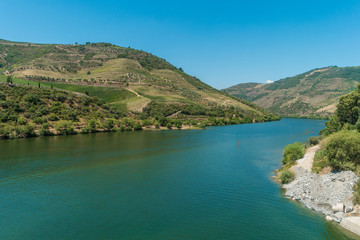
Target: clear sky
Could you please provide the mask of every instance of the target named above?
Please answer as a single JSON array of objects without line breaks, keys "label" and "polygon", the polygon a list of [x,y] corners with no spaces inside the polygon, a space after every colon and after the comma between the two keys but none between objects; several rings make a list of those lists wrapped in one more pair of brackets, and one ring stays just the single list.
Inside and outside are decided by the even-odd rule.
[{"label": "clear sky", "polygon": [[0,38],[8,40],[42,43],[62,43],[109,42],[117,45],[144,50],[163,58],[178,67],[182,67],[184,71],[219,89],[243,82],[264,82],[295,75],[312,69],[331,65],[344,66],[360,65],[360,0],[335,1],[331,0],[271,1],[267,0],[225,1],[198,1],[194,0],[170,1],[129,0],[125,1],[64,0],[60,1],[30,0],[0,0],[0,7]]}]

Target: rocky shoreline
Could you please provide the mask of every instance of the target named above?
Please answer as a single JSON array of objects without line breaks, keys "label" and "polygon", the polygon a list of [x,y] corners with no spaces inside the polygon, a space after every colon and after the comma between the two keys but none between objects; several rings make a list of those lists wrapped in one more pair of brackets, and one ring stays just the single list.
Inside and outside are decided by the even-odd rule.
[{"label": "rocky shoreline", "polygon": [[352,202],[353,194],[353,188],[359,179],[359,177],[354,173],[350,171],[346,171],[321,175],[314,173],[306,166],[312,165],[314,153],[319,147],[313,147],[308,150],[303,159],[298,160],[296,165],[290,169],[296,173],[295,179],[291,183],[283,185],[286,197],[299,202],[306,207],[321,213],[325,215],[327,221],[335,221],[345,228],[359,235],[360,235],[360,210],[359,206],[354,206]]}]

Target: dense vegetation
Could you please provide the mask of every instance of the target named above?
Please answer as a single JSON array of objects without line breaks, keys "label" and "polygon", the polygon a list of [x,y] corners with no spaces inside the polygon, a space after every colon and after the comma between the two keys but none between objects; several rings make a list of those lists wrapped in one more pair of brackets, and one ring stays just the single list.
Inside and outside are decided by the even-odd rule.
[{"label": "dense vegetation", "polygon": [[100,98],[87,96],[86,94],[76,94],[68,91],[53,89],[46,87],[39,87],[23,85],[9,84],[0,83],[0,138],[14,138],[33,137],[39,135],[45,136],[57,134],[66,135],[80,133],[91,133],[101,131],[124,131],[141,130],[144,128],[151,128],[180,129],[186,127],[205,128],[203,127],[210,126],[256,122],[261,122],[271,120],[267,115],[260,117],[254,111],[253,116],[244,114],[242,109],[219,107],[207,108],[200,105],[193,105],[185,104],[181,105],[161,104],[154,102],[149,103],[141,114],[136,114],[125,112],[113,107]]},{"label": "dense vegetation", "polygon": [[282,163],[282,167],[278,170],[277,171],[277,178],[282,184],[286,184],[289,183],[295,179],[295,174],[290,168],[295,164],[297,160],[303,157],[305,153],[305,146],[303,143],[297,142],[292,144],[288,144],[284,149]]},{"label": "dense vegetation", "polygon": [[291,164],[295,163],[295,161],[303,157],[305,153],[305,145],[299,142],[295,142],[297,143],[290,144],[286,146],[284,150],[282,162],[285,166],[287,164]]},{"label": "dense vegetation", "polygon": [[[360,84],[357,90],[345,96],[341,97],[334,116],[326,123],[326,128],[321,131],[321,149],[315,155],[313,169],[313,171],[318,173],[325,169],[337,171],[349,170],[353,171],[360,176]],[[356,203],[360,203],[360,182],[354,188],[355,192],[354,201]]]},{"label": "dense vegetation", "polygon": [[118,119],[125,116],[124,113],[112,108],[108,105],[102,99],[89,97],[85,95],[77,95],[71,92],[31,87],[0,84],[0,138],[13,138],[30,137],[38,135],[65,134],[73,134],[80,131],[91,121],[96,121],[100,128],[103,128],[108,119]]}]

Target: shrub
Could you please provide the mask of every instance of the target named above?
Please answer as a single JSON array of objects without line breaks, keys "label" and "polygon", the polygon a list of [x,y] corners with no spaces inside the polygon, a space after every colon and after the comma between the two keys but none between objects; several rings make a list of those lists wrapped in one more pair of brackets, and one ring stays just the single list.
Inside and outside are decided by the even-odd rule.
[{"label": "shrub", "polygon": [[135,123],[134,126],[134,130],[142,130],[142,125],[139,123]]},{"label": "shrub", "polygon": [[19,125],[25,125],[27,123],[26,119],[25,119],[22,117],[18,117],[17,122]]},{"label": "shrub", "polygon": [[115,125],[115,120],[113,119],[107,119],[105,120],[104,120],[103,124],[103,128],[108,131],[112,131]]},{"label": "shrub", "polygon": [[0,93],[0,100],[4,100],[5,102],[6,98],[5,93],[4,95],[1,91]]},{"label": "shrub", "polygon": [[35,131],[35,126],[31,124],[26,124],[24,127],[24,133],[25,137],[31,137],[36,136]]},{"label": "shrub", "polygon": [[97,132],[97,128],[98,122],[94,119],[92,119],[88,121],[86,125],[82,130],[82,132],[88,133],[86,132],[88,132],[92,133]]},{"label": "shrub", "polygon": [[325,140],[324,151],[325,155],[328,157],[329,163],[332,168],[336,170],[355,170],[356,165],[360,164],[360,134],[356,131],[352,131],[342,130],[342,131],[335,133],[328,137],[326,141]]},{"label": "shrub", "polygon": [[328,158],[325,153],[324,150],[320,150],[316,152],[314,158],[312,171],[316,173],[318,173],[324,168],[330,165],[329,162]]},{"label": "shrub", "polygon": [[172,124],[171,123],[167,123],[166,126],[168,129],[172,129]]},{"label": "shrub", "polygon": [[353,203],[354,205],[359,204],[360,204],[360,181],[358,181],[354,186],[354,190]]},{"label": "shrub", "polygon": [[284,165],[289,163],[291,164],[295,162],[297,160],[303,157],[305,153],[305,145],[299,142],[295,142],[297,143],[290,144],[285,147],[283,157],[282,162]]},{"label": "shrub", "polygon": [[55,126],[56,131],[60,134],[67,135],[71,135],[76,133],[73,125],[70,121],[65,121],[63,120],[56,123]]},{"label": "shrub", "polygon": [[36,95],[32,93],[27,94],[24,98],[24,100],[30,103],[37,104],[41,102],[40,98]]},{"label": "shrub", "polygon": [[152,125],[152,121],[148,119],[144,119],[146,120],[142,120],[142,125],[145,127]]},{"label": "shrub", "polygon": [[320,138],[319,137],[315,137],[313,136],[308,139],[310,140],[308,140],[310,145],[315,145],[319,144],[320,140]]},{"label": "shrub", "polygon": [[42,124],[47,122],[47,118],[45,117],[37,117],[33,120],[35,124]]},{"label": "shrub", "polygon": [[41,127],[39,132],[41,136],[49,136],[53,134],[49,131],[50,124],[48,123],[43,123]]},{"label": "shrub", "polygon": [[295,179],[295,173],[292,171],[288,169],[283,171],[280,174],[279,178],[282,184],[287,184],[291,182]]},{"label": "shrub", "polygon": [[56,121],[60,119],[58,117],[55,113],[51,113],[48,118],[48,120],[52,121]]}]

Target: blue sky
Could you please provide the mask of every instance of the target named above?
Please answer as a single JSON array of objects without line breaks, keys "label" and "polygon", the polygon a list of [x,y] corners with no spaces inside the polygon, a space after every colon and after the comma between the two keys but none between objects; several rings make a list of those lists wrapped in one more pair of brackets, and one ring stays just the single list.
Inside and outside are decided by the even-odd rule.
[{"label": "blue sky", "polygon": [[110,42],[117,45],[144,50],[166,59],[177,67],[182,67],[184,71],[219,89],[243,82],[264,82],[295,75],[312,69],[331,65],[344,66],[360,65],[360,1],[349,0],[345,1],[311,1],[307,0],[297,1],[194,1],[142,1],[112,1],[108,0],[96,1],[89,0],[85,1],[68,0],[56,1],[34,0],[2,0],[0,4],[1,16],[0,38],[9,40],[41,43]]}]

